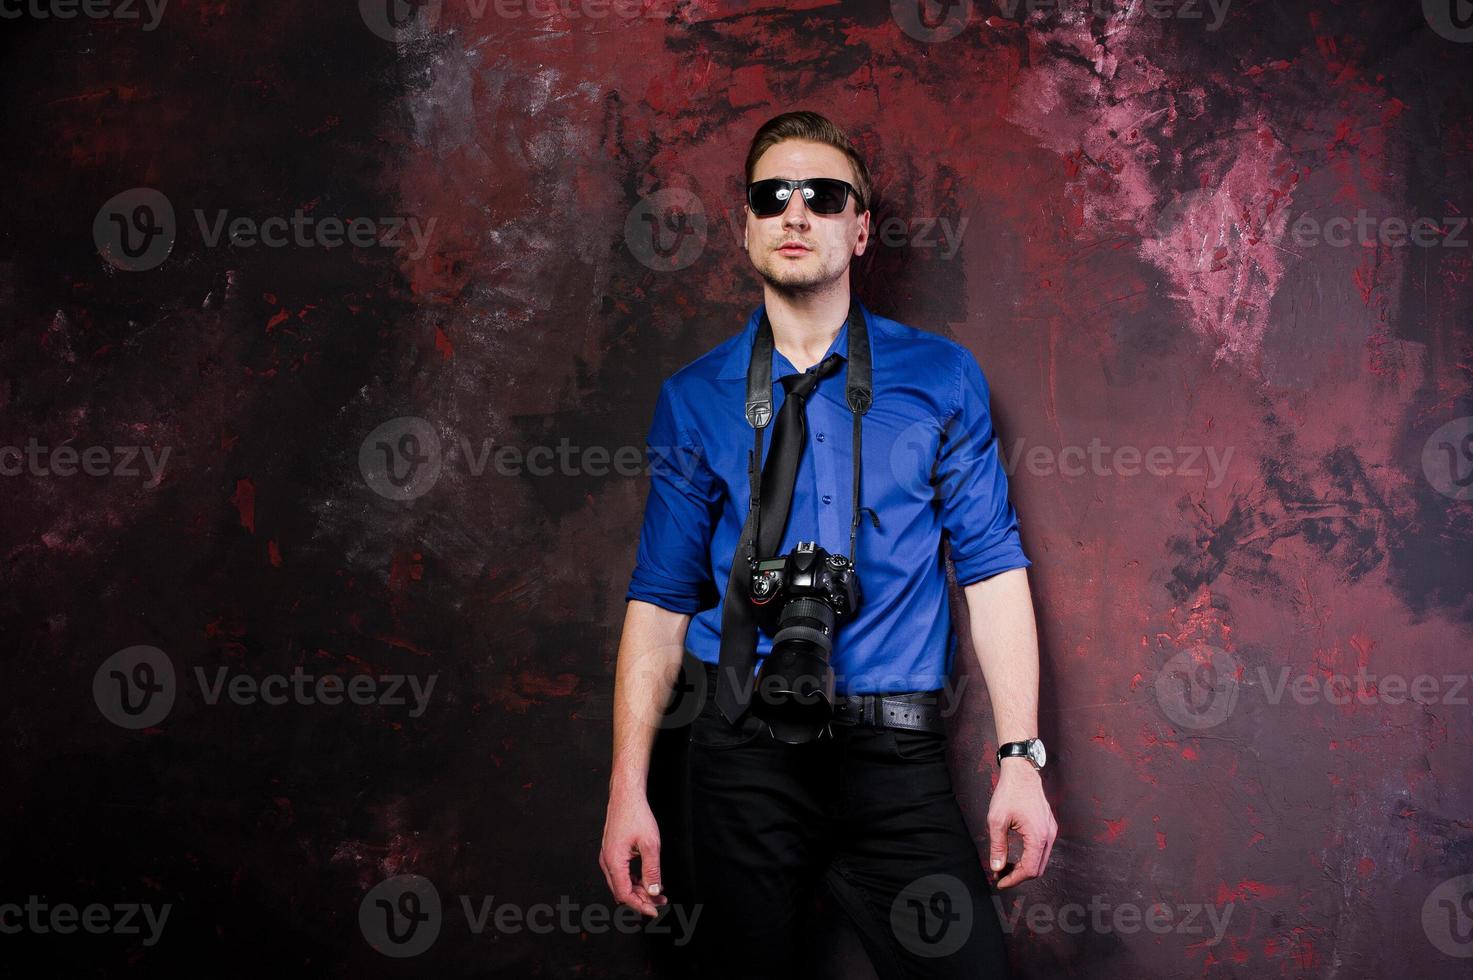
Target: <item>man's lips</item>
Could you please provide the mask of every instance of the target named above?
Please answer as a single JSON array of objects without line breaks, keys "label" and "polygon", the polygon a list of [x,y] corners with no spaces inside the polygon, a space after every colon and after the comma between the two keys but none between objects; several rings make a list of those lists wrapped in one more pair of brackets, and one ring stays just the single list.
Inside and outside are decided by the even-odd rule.
[{"label": "man's lips", "polygon": [[803,254],[812,250],[810,248],[799,243],[786,243],[778,248],[779,254],[788,254],[792,255]]}]

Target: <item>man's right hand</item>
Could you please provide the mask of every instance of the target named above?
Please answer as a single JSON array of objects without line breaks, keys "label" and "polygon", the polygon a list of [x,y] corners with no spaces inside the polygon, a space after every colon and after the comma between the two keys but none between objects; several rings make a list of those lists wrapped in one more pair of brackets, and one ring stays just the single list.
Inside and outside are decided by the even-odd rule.
[{"label": "man's right hand", "polygon": [[[660,834],[656,820],[643,794],[614,792],[610,795],[599,862],[607,883],[617,902],[636,908],[644,915],[654,916],[669,900],[663,893],[660,872]],[[641,876],[634,878],[632,863],[637,856],[640,860]]]}]

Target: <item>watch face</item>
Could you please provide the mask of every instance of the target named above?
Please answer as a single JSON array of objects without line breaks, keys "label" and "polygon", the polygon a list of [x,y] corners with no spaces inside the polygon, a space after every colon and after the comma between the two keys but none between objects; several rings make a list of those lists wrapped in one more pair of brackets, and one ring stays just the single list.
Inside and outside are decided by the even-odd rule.
[{"label": "watch face", "polygon": [[1043,742],[1039,739],[1033,739],[1029,745],[1029,758],[1037,768],[1042,768],[1046,762],[1046,753]]}]

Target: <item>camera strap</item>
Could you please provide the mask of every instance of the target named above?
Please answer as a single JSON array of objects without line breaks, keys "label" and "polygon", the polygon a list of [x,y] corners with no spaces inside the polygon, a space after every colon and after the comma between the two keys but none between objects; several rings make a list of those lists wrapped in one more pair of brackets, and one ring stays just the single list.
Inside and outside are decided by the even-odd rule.
[{"label": "camera strap", "polygon": [[[754,341],[747,376],[746,417],[754,432],[754,445],[749,455],[750,504],[748,514],[733,560],[723,605],[720,662],[716,700],[723,717],[736,725],[751,701],[758,627],[750,602],[749,585],[760,533],[763,434],[773,417],[771,365],[774,342],[771,326],[764,306]],[[876,529],[880,526],[877,515],[870,508],[860,508],[862,419],[873,402],[871,352],[865,315],[857,301],[852,298],[848,317],[846,398],[853,418],[852,514],[849,556],[857,568],[858,531],[862,514],[867,510]]]}]

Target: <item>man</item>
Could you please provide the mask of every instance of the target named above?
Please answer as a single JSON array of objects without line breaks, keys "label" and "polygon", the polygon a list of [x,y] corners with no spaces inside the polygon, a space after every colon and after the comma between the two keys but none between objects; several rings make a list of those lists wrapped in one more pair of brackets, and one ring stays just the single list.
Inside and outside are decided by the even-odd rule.
[{"label": "man", "polygon": [[[991,426],[987,384],[972,353],[955,342],[875,315],[850,298],[849,263],[868,246],[870,185],[866,166],[843,132],[815,112],[779,115],[758,130],[747,158],[746,251],[764,282],[764,300],[743,331],[678,371],[662,385],[651,432],[651,485],[618,655],[612,777],[600,864],[616,900],[654,916],[668,900],[661,890],[660,833],[645,792],[651,748],[687,648],[705,667],[704,702],[690,729],[688,803],[703,976],[785,977],[803,965],[805,912],[821,888],[851,918],[880,977],[1003,977],[1008,968],[991,891],[1037,877],[1047,864],[1057,828],[1042,787],[1037,723],[1038,653],[1025,558]],[[744,694],[734,676],[754,680],[737,635],[751,597],[748,559],[790,555],[804,541],[844,556],[853,534],[861,600],[830,632],[835,718],[815,740],[780,739],[761,692]],[[966,601],[973,643],[990,693],[999,745],[1007,745],[988,812],[989,870],[984,868],[952,790],[938,708],[954,654],[942,547],[943,533]],[[748,373],[760,367],[752,348],[770,336],[773,416],[749,412]],[[775,530],[749,518],[768,515],[774,492],[791,502]],[[850,495],[856,414],[861,425],[858,509]],[[849,400],[848,378],[872,374],[872,402]],[[752,468],[754,428],[769,430],[760,480]],[[1003,878],[1010,830],[1022,838],[1022,856]],[[755,648],[758,664],[772,655],[775,641],[764,628]],[[775,455],[801,453],[784,486]],[[854,337],[869,345],[869,367],[853,361]],[[785,450],[783,406],[797,398]],[[764,538],[779,543],[768,555],[755,545]]]}]

